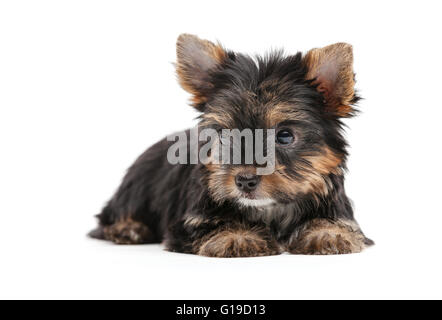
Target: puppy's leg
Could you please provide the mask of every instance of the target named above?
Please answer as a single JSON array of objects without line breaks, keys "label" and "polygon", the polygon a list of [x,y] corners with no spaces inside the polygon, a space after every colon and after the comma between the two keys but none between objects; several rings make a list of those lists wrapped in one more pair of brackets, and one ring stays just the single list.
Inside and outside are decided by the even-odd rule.
[{"label": "puppy's leg", "polygon": [[156,242],[155,237],[147,225],[142,222],[136,220],[132,217],[127,215],[117,214],[109,208],[105,208],[102,213],[98,216],[100,223],[98,227],[89,233],[89,236],[96,239],[106,240],[111,241],[117,244],[143,244]]},{"label": "puppy's leg", "polygon": [[264,230],[256,229],[251,229],[239,227],[234,227],[214,231],[214,232],[195,243],[195,250],[198,255],[213,257],[251,257],[275,255],[279,254],[280,250],[277,243],[266,235]]},{"label": "puppy's leg", "polygon": [[252,257],[276,255],[281,253],[279,245],[271,236],[269,231],[262,227],[254,227],[248,226],[238,223],[231,223],[221,224],[198,217],[186,218],[179,227],[175,226],[167,242],[167,246],[169,250],[197,254],[202,256],[226,258],[237,257]]},{"label": "puppy's leg", "polygon": [[371,240],[366,238],[355,221],[341,220],[334,221],[325,219],[313,219],[304,225],[294,234],[289,245],[289,252],[295,254],[318,255],[345,254],[356,253],[360,252],[365,248],[375,243]]},{"label": "puppy's leg", "polygon": [[112,241],[117,244],[142,244],[151,243],[155,242],[155,238],[149,229],[145,224],[133,220],[129,218],[127,219],[121,220],[111,225],[107,226],[100,226],[96,229],[90,232],[89,235],[93,238]]}]

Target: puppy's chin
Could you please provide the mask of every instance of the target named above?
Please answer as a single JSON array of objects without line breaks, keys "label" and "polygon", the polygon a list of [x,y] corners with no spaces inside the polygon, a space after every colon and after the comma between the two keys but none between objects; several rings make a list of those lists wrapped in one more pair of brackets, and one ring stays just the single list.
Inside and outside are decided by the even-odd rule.
[{"label": "puppy's chin", "polygon": [[269,206],[275,203],[275,201],[274,200],[270,198],[256,199],[251,199],[244,197],[240,198],[237,201],[240,206],[247,207],[264,207]]}]

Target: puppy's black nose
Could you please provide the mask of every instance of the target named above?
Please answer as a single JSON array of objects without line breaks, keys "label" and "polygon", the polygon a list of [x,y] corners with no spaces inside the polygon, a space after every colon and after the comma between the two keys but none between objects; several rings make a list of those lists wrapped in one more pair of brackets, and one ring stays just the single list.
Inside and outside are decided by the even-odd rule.
[{"label": "puppy's black nose", "polygon": [[260,181],[260,177],[256,175],[250,174],[237,174],[235,178],[235,182],[238,189],[245,192],[249,192],[254,191],[257,187]]}]

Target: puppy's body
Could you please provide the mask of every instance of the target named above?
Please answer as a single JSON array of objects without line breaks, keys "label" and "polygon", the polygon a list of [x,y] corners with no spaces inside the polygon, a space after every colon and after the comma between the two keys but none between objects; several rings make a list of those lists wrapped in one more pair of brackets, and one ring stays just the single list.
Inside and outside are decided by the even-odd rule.
[{"label": "puppy's body", "polygon": [[[143,153],[128,171],[120,187],[99,216],[99,227],[90,234],[94,237],[125,244],[165,242],[168,249],[173,251],[220,257],[260,256],[277,254],[286,251],[298,254],[334,254],[359,252],[372,242],[364,236],[354,219],[351,204],[344,191],[344,177],[346,154],[346,144],[342,136],[339,118],[353,115],[352,105],[358,100],[353,89],[354,82],[351,64],[351,47],[341,44],[311,51],[305,56],[299,54],[287,57],[277,54],[255,61],[249,57],[226,51],[221,47],[189,35],[182,35],[178,41],[178,74],[181,85],[193,95],[193,104],[202,113],[199,129],[243,129],[274,128],[281,143],[276,149],[276,172],[260,177],[256,176],[256,165],[191,164],[183,165],[171,165],[166,158],[168,149],[174,142],[162,140]],[[258,184],[250,191],[235,180],[239,177],[256,177]]]}]

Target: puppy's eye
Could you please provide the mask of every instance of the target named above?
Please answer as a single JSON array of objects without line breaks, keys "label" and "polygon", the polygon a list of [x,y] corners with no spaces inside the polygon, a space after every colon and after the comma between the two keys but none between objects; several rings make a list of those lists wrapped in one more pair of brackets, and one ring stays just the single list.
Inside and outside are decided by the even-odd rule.
[{"label": "puppy's eye", "polygon": [[281,145],[289,145],[293,143],[295,139],[293,133],[289,130],[285,129],[281,129],[283,130],[278,131],[276,135],[276,142]]}]

